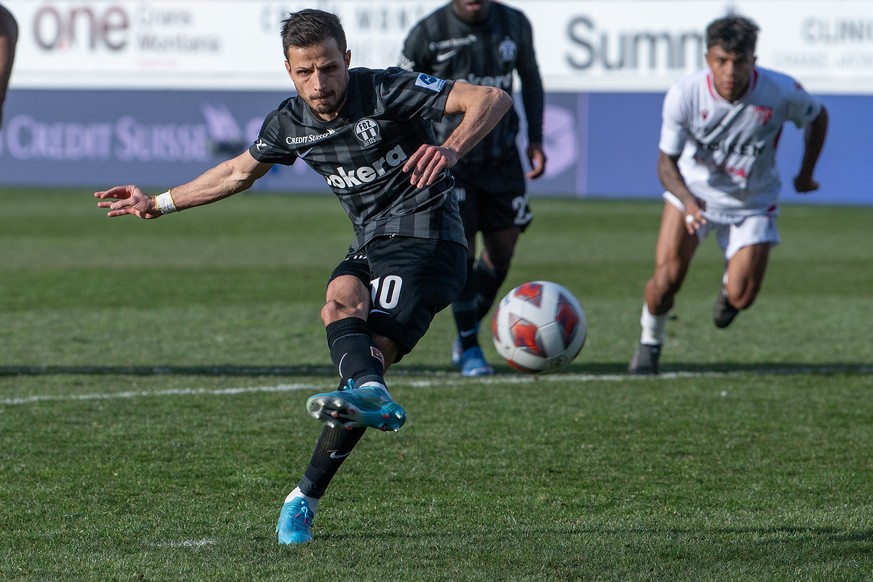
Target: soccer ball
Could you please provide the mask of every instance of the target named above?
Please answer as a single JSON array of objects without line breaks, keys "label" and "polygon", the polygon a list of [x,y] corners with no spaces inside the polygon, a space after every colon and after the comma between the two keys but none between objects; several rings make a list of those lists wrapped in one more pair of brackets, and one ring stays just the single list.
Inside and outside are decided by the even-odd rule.
[{"label": "soccer ball", "polygon": [[495,348],[511,367],[525,373],[542,374],[555,372],[569,365],[579,354],[587,338],[587,323],[585,313],[576,297],[561,285],[547,281],[533,281],[521,285],[507,293],[499,303],[492,321],[492,335]]}]

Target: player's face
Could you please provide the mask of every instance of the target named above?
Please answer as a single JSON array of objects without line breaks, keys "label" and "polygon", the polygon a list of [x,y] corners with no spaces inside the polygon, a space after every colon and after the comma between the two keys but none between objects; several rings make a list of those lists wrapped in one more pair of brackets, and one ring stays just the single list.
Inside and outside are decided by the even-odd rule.
[{"label": "player's face", "polygon": [[487,17],[490,6],[491,0],[452,0],[454,12],[465,22],[481,22]]},{"label": "player's face", "polygon": [[706,52],[706,61],[712,72],[715,90],[721,97],[731,102],[735,101],[744,95],[748,89],[756,58],[752,52],[740,53],[729,52],[718,46],[713,46]]},{"label": "player's face", "polygon": [[350,62],[350,51],[341,52],[334,39],[328,39],[319,44],[306,47],[292,47],[288,49],[285,63],[286,69],[299,95],[319,118],[326,120],[334,119],[345,102],[348,80],[348,70]]}]

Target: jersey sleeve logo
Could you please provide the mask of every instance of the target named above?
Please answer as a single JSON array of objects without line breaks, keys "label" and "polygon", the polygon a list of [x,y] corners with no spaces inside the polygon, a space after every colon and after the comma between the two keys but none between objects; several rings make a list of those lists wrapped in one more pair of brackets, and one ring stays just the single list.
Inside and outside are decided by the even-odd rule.
[{"label": "jersey sleeve logo", "polygon": [[440,92],[445,84],[445,80],[422,73],[420,73],[416,81],[415,85],[432,91],[436,93]]}]

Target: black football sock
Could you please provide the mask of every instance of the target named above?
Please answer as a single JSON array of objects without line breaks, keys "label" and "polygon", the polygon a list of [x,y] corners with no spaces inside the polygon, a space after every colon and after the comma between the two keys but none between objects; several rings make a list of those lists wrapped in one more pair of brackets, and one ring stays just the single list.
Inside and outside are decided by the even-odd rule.
[{"label": "black football sock", "polygon": [[298,486],[304,495],[316,498],[322,497],[331,480],[357,443],[365,433],[366,429],[361,427],[349,429],[341,427],[332,428],[325,426],[322,431],[309,464]]},{"label": "black football sock", "polygon": [[384,357],[375,345],[367,325],[363,320],[353,317],[348,317],[329,324],[326,328],[327,339],[331,357],[337,367],[341,380],[340,387],[345,387],[349,379],[353,380],[359,385],[367,381],[375,381],[384,385]]},{"label": "black football sock", "polygon": [[477,317],[480,322],[488,313],[496,299],[498,291],[506,279],[509,271],[509,264],[501,265],[490,265],[480,258],[476,266],[476,276],[478,283],[478,310]]},{"label": "black football sock", "polygon": [[461,342],[461,347],[465,350],[478,345],[478,339],[477,326],[478,322],[477,313],[477,296],[476,273],[473,267],[473,260],[468,258],[467,271],[468,275],[464,286],[458,297],[452,304],[452,311]]}]

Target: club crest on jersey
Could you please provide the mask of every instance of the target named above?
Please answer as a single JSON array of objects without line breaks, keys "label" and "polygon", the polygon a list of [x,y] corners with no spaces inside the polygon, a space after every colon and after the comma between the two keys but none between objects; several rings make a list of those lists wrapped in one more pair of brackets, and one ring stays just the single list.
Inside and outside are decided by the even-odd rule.
[{"label": "club crest on jersey", "polygon": [[766,126],[772,118],[774,113],[773,108],[764,106],[755,106],[754,110],[760,124]]},{"label": "club crest on jersey", "polygon": [[436,93],[439,93],[445,84],[445,80],[422,73],[420,73],[416,81],[415,85],[421,87],[428,89]]},{"label": "club crest on jersey", "polygon": [[498,53],[499,57],[502,62],[515,62],[517,51],[517,45],[513,40],[507,37],[498,45]]},{"label": "club crest on jersey", "polygon": [[363,146],[369,146],[378,142],[381,141],[380,129],[377,123],[373,120],[369,118],[363,118],[356,123],[354,130],[356,136]]}]

